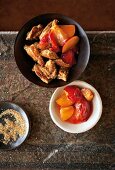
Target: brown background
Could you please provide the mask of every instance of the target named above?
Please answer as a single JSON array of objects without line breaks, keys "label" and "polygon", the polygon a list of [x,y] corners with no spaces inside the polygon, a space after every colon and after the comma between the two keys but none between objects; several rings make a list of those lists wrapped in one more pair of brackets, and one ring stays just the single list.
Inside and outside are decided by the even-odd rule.
[{"label": "brown background", "polygon": [[0,0],[0,30],[4,31],[5,30],[19,30],[25,22],[26,22],[33,17],[38,15],[40,14],[52,12],[65,14],[65,15],[69,16],[79,22],[82,27],[86,30],[115,30],[115,1],[113,0]]}]

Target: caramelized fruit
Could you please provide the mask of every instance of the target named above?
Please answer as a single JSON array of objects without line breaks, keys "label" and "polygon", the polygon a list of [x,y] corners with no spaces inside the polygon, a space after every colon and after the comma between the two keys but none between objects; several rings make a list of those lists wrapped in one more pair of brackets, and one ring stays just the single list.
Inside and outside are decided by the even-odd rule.
[{"label": "caramelized fruit", "polygon": [[61,120],[65,121],[66,120],[70,118],[73,114],[75,109],[74,108],[73,106],[70,106],[66,107],[62,107],[60,110],[60,114]]},{"label": "caramelized fruit", "polygon": [[61,97],[57,99],[56,102],[59,106],[63,107],[70,106],[74,103],[67,97],[66,92],[65,92],[60,96]]}]

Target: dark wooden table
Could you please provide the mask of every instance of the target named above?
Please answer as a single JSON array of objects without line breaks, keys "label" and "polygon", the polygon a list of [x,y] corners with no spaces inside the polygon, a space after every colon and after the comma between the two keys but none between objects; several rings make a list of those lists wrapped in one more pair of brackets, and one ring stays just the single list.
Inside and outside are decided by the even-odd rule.
[{"label": "dark wooden table", "polygon": [[100,120],[94,128],[82,134],[70,134],[63,131],[56,126],[52,121],[50,117],[48,108],[51,96],[55,89],[42,88],[33,84],[24,78],[18,69],[15,62],[14,57],[13,51],[14,41],[17,34],[16,32],[0,32],[0,101],[6,101],[6,100],[14,102],[25,108],[25,109],[30,117],[32,123],[31,132],[29,138],[22,144],[23,145],[15,150],[7,151],[0,150],[0,169],[17,169],[38,169],[40,170],[45,169],[49,170],[50,169],[66,169],[102,170],[115,170],[115,92],[114,88],[115,84],[115,32],[87,32],[90,41],[91,49],[90,61],[85,71],[80,78],[80,80],[83,80],[89,83],[95,87],[101,95],[103,103],[103,111],[102,116]]},{"label": "dark wooden table", "polygon": [[78,22],[85,30],[115,30],[115,1],[113,0],[0,0],[0,30],[19,30],[22,26],[26,22],[32,18],[41,14],[48,13],[60,13],[68,16],[72,18]]}]

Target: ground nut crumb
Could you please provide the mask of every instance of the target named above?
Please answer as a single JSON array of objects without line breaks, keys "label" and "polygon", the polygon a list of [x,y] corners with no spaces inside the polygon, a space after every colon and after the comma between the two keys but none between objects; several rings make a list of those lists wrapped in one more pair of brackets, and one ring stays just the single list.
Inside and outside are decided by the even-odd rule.
[{"label": "ground nut crumb", "polygon": [[[1,118],[4,122],[5,123],[0,123],[0,134],[3,135],[3,138],[1,139],[0,140],[2,143],[7,144],[11,141],[16,141],[18,138],[19,137],[23,136],[25,133],[26,127],[25,122],[21,114],[18,112],[12,109],[8,109],[4,111],[0,114],[0,120]],[[14,119],[12,120],[6,117],[11,116],[10,117]]]}]

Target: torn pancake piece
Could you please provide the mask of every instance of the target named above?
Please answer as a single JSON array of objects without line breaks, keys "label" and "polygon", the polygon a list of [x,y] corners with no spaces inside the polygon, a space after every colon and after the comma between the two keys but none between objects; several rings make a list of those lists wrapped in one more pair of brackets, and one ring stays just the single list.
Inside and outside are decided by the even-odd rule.
[{"label": "torn pancake piece", "polygon": [[57,59],[58,57],[58,55],[54,52],[48,49],[44,50],[41,51],[41,56],[45,57],[46,58],[53,59]]},{"label": "torn pancake piece", "polygon": [[36,45],[33,44],[29,46],[27,45],[25,45],[24,48],[28,55],[41,66],[44,66],[44,61],[42,57],[39,52],[39,51],[36,46]]},{"label": "torn pancake piece", "polygon": [[43,29],[43,27],[40,23],[39,25],[32,27],[31,31],[27,33],[27,35],[26,40],[30,40],[39,39],[39,37]]},{"label": "torn pancake piece", "polygon": [[56,59],[55,62],[56,64],[62,67],[64,67],[69,68],[70,66],[70,65],[66,63],[60,58],[58,59]]},{"label": "torn pancake piece", "polygon": [[57,78],[63,80],[63,81],[67,81],[68,76],[69,72],[69,68],[61,67],[60,66],[59,72]]},{"label": "torn pancake piece", "polygon": [[35,64],[32,70],[33,71],[34,71],[37,76],[44,82],[48,84],[51,80],[56,78],[57,76],[57,70],[55,64],[52,60],[48,60],[50,61],[47,61],[45,67],[42,67],[37,64]]},{"label": "torn pancake piece", "polygon": [[48,60],[45,65],[46,69],[49,71],[50,75],[51,78],[54,79],[57,77],[57,69],[54,61],[52,60]]}]

